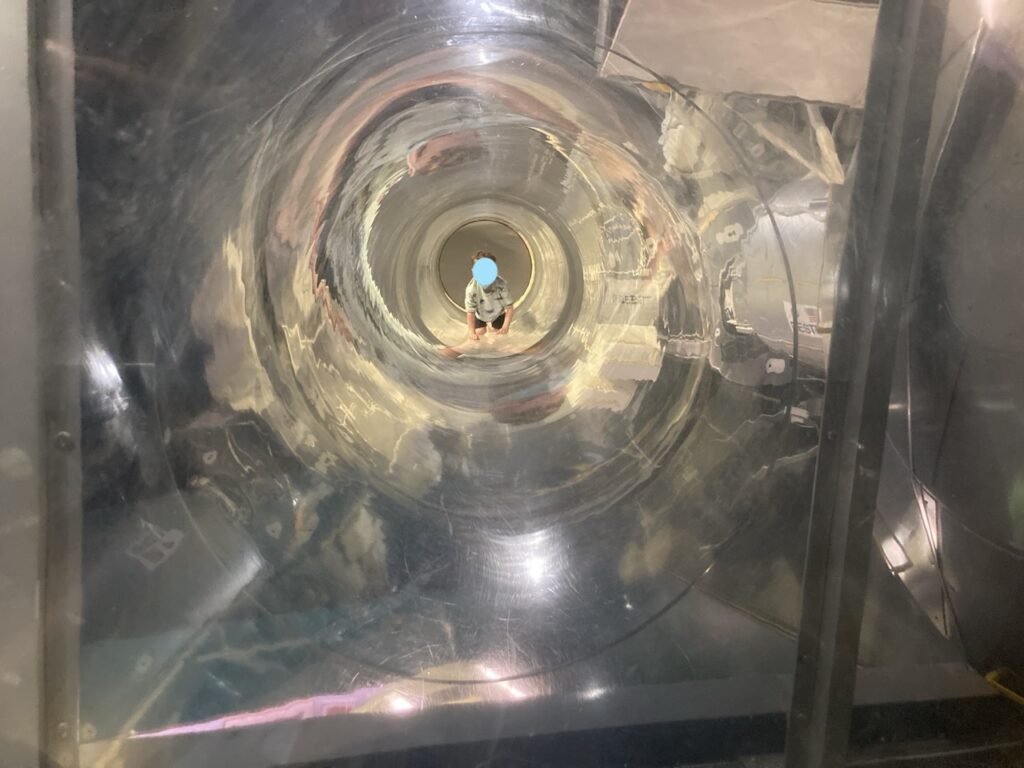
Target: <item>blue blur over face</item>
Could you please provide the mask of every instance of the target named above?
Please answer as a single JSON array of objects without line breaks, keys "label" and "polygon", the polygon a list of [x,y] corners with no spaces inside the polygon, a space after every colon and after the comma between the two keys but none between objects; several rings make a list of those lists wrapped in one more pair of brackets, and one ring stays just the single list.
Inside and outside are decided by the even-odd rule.
[{"label": "blue blur over face", "polygon": [[498,275],[498,269],[495,261],[489,258],[481,258],[474,263],[472,270],[473,277],[479,285],[486,287],[492,284],[496,279]]}]

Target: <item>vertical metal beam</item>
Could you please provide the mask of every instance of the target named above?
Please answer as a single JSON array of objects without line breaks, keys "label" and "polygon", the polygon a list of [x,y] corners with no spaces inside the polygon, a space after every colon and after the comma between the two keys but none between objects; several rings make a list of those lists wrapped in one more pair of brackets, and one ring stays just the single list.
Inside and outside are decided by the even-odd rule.
[{"label": "vertical metal beam", "polygon": [[80,375],[82,359],[80,303],[81,274],[77,196],[77,162],[74,104],[75,65],[71,0],[46,0],[35,4],[34,35],[31,41],[34,55],[35,85],[37,230],[39,234],[37,302],[40,333],[40,354],[45,521],[43,600],[44,614],[43,732],[45,755],[49,765],[71,768],[78,765],[79,631],[81,620],[81,528]]},{"label": "vertical metal beam", "polygon": [[947,0],[882,0],[868,85],[849,227],[840,270],[822,428],[811,509],[795,680],[787,731],[786,768],[819,768],[844,765],[847,750],[873,523],[900,317],[904,306],[914,245],[920,190],[946,18]]}]

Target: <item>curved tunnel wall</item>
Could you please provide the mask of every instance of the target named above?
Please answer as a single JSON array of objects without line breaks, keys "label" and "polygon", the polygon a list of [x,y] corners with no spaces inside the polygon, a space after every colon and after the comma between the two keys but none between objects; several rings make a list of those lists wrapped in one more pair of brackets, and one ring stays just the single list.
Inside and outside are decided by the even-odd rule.
[{"label": "curved tunnel wall", "polygon": [[[152,32],[169,50],[110,32],[98,12],[77,19],[83,72],[102,67],[88,56],[113,36],[148,73],[118,98],[86,82],[78,116],[88,308],[84,434],[87,509],[83,705],[94,739],[205,721],[329,689],[363,712],[457,700],[504,700],[670,679],[728,675],[751,665],[749,649],[711,651],[718,620],[695,609],[703,595],[769,628],[761,669],[789,671],[809,495],[830,330],[832,281],[852,147],[837,138],[857,114],[761,98],[700,93],[648,78],[601,77],[593,66],[592,22],[563,4],[464,13],[436,3],[411,4],[396,18],[358,3],[332,11],[302,3],[287,11],[242,3]],[[462,314],[436,290],[437,255],[454,228],[488,216],[520,232],[535,260],[535,279],[507,337],[468,343]],[[302,657],[273,657],[260,684],[246,687],[230,659],[294,646]],[[693,658],[658,640],[660,621],[681,605],[679,627],[698,627]],[[104,681],[127,647],[146,661],[137,675]],[[150,667],[180,672],[158,703],[148,698]],[[867,657],[889,640],[867,638]]]}]

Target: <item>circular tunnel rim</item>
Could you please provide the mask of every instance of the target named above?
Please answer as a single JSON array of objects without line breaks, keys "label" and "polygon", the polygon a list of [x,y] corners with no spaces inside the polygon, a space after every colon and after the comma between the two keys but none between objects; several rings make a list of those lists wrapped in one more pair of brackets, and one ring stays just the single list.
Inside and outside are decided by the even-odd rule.
[{"label": "circular tunnel rim", "polygon": [[452,306],[461,312],[466,311],[463,303],[457,301],[447,290],[441,277],[441,261],[445,248],[453,236],[465,227],[478,223],[493,223],[502,225],[509,229],[524,246],[529,258],[529,280],[521,295],[513,301],[513,308],[518,309],[525,303],[536,281],[537,261],[533,248],[516,226],[499,214],[492,214],[485,216],[474,216],[454,226],[441,242],[437,252],[433,258],[435,262],[434,276],[437,282],[441,287],[441,291]]}]

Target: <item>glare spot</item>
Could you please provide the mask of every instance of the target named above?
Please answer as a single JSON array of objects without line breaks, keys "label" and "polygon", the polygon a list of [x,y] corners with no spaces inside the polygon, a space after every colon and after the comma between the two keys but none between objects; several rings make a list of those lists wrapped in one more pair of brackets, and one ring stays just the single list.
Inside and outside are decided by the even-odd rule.
[{"label": "glare spot", "polygon": [[390,711],[398,713],[412,711],[415,707],[414,703],[405,697],[399,694],[394,694],[389,700],[389,707]]}]

